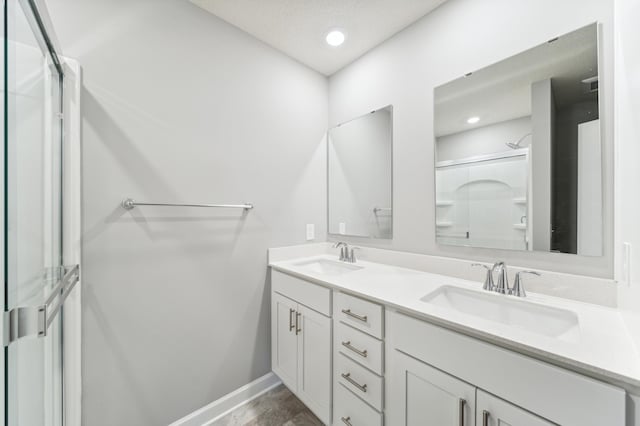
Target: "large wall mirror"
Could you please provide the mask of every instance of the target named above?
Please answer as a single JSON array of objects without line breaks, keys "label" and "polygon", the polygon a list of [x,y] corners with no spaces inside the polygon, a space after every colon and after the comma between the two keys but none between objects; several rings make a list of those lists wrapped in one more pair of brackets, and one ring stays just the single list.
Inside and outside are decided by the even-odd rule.
[{"label": "large wall mirror", "polygon": [[603,165],[598,76],[598,25],[594,23],[436,88],[435,93],[435,112],[436,236],[438,244],[504,249],[570,253],[588,256],[603,256]]},{"label": "large wall mirror", "polygon": [[392,123],[393,117],[392,106],[387,106],[336,126],[328,132],[328,228],[330,234],[387,239],[392,238]]}]

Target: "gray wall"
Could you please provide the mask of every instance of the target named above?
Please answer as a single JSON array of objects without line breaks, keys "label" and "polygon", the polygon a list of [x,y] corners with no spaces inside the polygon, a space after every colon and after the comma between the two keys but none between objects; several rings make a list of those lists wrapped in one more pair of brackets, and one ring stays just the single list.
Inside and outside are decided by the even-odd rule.
[{"label": "gray wall", "polygon": [[[325,150],[322,142],[327,121],[327,79],[186,2],[179,0],[49,0],[48,7],[65,55],[79,59],[84,70],[83,111],[83,425],[159,425],[171,422],[270,371],[269,310],[266,253],[268,247],[303,243],[306,223],[315,223],[318,240],[326,239]],[[244,217],[239,210],[224,211],[144,207],[126,213],[118,204],[125,195],[141,200],[235,203],[253,202],[256,208]]]},{"label": "gray wall", "polygon": [[[333,125],[359,115],[380,105],[392,104],[394,109],[394,237],[392,241],[375,240],[367,243],[379,247],[421,253],[489,261],[503,259],[512,264],[601,277],[613,277],[613,151],[612,147],[613,127],[612,67],[613,63],[613,0],[572,0],[560,2],[553,0],[528,1],[524,0],[450,0],[413,25],[382,44],[331,77],[329,85],[329,124]],[[595,21],[602,23],[604,52],[601,76],[603,106],[605,113],[602,124],[605,137],[604,200],[606,207],[604,214],[606,237],[603,258],[586,258],[565,254],[520,252],[440,246],[435,243],[433,96],[434,88],[464,75]],[[362,239],[351,238],[352,242],[364,243]]]},{"label": "gray wall", "polygon": [[555,100],[550,78],[536,82],[531,85],[532,113],[532,149],[531,156],[532,170],[531,174],[532,182],[532,213],[529,221],[532,226],[532,250],[549,251],[551,247],[552,175],[552,147],[554,143],[555,113]]}]

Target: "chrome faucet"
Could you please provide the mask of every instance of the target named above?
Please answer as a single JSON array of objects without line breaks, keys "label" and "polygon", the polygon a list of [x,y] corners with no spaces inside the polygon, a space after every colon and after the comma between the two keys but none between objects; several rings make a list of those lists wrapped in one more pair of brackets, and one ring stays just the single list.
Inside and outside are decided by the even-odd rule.
[{"label": "chrome faucet", "polygon": [[340,252],[339,259],[341,261],[346,261],[346,260],[348,256],[348,252],[349,248],[347,243],[345,242],[338,242],[333,245],[333,248],[340,248]]},{"label": "chrome faucet", "polygon": [[[501,294],[512,295],[518,297],[526,297],[526,293],[524,288],[522,276],[524,274],[530,274],[540,276],[540,273],[526,270],[517,272],[515,276],[515,281],[513,287],[509,287],[507,267],[503,261],[498,261],[491,268],[487,265],[475,263],[470,266],[477,266],[485,268],[487,272],[483,286],[483,290],[496,292]],[[498,272],[497,283],[494,284],[494,273]]]},{"label": "chrome faucet", "polygon": [[340,253],[339,260],[350,263],[356,263],[356,259],[355,250],[359,250],[361,247],[351,247],[345,242],[338,242],[333,245],[333,248],[340,248]]},{"label": "chrome faucet", "polygon": [[356,263],[357,259],[356,260],[355,250],[360,250],[360,247],[354,247],[351,247],[347,254],[348,254],[347,258],[345,260],[350,263]]},{"label": "chrome faucet", "polygon": [[492,273],[495,272],[498,274],[497,283],[494,288],[494,291],[503,294],[510,294],[511,289],[510,289],[508,281],[508,276],[507,267],[504,262],[500,261],[495,263],[492,268]]}]

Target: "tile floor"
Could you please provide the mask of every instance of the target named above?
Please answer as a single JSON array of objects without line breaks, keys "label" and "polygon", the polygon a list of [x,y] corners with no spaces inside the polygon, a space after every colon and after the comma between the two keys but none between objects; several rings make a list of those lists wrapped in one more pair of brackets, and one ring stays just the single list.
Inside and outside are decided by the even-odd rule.
[{"label": "tile floor", "polygon": [[242,406],[213,423],[212,426],[322,426],[323,424],[304,404],[287,389],[284,385],[281,385]]}]

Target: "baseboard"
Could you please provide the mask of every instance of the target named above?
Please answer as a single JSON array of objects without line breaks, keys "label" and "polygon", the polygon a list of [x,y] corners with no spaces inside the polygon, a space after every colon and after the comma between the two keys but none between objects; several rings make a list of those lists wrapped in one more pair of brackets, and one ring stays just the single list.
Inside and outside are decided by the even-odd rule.
[{"label": "baseboard", "polygon": [[236,408],[256,398],[277,386],[281,383],[280,379],[273,373],[271,372],[201,408],[174,422],[169,426],[204,426],[209,425]]}]

